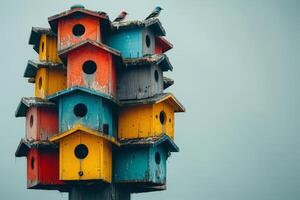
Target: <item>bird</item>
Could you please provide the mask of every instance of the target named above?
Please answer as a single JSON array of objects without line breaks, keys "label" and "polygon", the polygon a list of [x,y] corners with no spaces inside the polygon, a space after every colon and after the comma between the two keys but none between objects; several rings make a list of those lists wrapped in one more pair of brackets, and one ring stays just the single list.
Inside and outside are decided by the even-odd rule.
[{"label": "bird", "polygon": [[158,7],[154,7],[156,8],[151,12],[149,16],[145,18],[145,20],[156,17],[158,17],[161,11],[162,10],[163,10],[161,7],[157,6]]},{"label": "bird", "polygon": [[128,14],[126,11],[122,11],[116,18],[116,20],[115,18],[113,22],[120,22],[124,20]]}]

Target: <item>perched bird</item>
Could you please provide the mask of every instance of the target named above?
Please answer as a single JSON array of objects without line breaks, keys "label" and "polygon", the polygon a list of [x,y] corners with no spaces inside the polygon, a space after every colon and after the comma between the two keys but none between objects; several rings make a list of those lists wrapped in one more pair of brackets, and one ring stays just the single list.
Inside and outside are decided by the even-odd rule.
[{"label": "perched bird", "polygon": [[157,6],[150,14],[149,16],[145,18],[146,20],[151,18],[158,17],[161,11],[162,10],[163,10],[161,7]]},{"label": "perched bird", "polygon": [[123,10],[113,22],[120,22],[124,20],[128,14],[128,13],[124,11]]}]

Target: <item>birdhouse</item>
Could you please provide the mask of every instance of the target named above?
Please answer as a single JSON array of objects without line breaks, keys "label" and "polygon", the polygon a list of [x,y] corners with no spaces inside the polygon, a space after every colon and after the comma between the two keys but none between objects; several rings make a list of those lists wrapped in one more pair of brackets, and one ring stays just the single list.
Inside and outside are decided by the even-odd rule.
[{"label": "birdhouse", "polygon": [[159,36],[158,36],[156,37],[155,38],[155,54],[160,54],[164,53],[169,50],[173,48],[173,45],[167,40],[163,37]]},{"label": "birdhouse", "polygon": [[169,136],[164,134],[160,134],[160,135],[148,137],[149,138],[133,139],[129,139],[121,140],[120,143],[121,146],[114,157],[114,182],[120,184],[125,184],[134,191],[131,192],[136,192],[155,191],[164,189],[164,187],[157,187],[160,186],[165,186],[166,182],[166,172],[167,170],[166,165],[166,161],[171,152],[178,152],[179,149]]},{"label": "birdhouse", "polygon": [[59,132],[64,132],[75,126],[77,124],[81,124],[91,129],[99,131],[110,136],[116,137],[117,131],[117,111],[116,107],[118,104],[115,100],[108,96],[103,93],[96,92],[96,91],[81,87],[76,86],[71,88],[61,91],[49,97],[49,99],[58,102],[59,108]]},{"label": "birdhouse", "polygon": [[33,45],[33,49],[39,54],[39,61],[50,62],[59,63],[61,62],[59,56],[58,58],[57,49],[57,41],[56,34],[51,31],[51,29],[47,28],[33,27],[31,31],[30,37],[29,40],[29,44]]},{"label": "birdhouse", "polygon": [[89,180],[101,180],[105,182],[110,183],[112,178],[112,144],[118,145],[114,138],[110,137],[103,133],[99,132],[93,130],[80,125],[78,125],[67,131],[63,133],[57,135],[50,139],[51,142],[58,141],[59,143],[59,174],[60,180],[68,181]]},{"label": "birdhouse", "polygon": [[58,113],[56,105],[54,103],[47,100],[35,97],[23,97],[20,102],[16,111],[16,117],[26,117],[26,138],[32,140],[47,140],[51,136],[58,133]]},{"label": "birdhouse", "polygon": [[137,58],[142,57],[146,55],[150,55],[155,54],[155,48],[156,50],[155,43],[156,37],[165,35],[165,31],[160,22],[157,18],[152,18],[147,20],[141,21],[126,21],[116,22],[112,23],[112,31],[110,35],[105,38],[105,42],[111,47],[120,51],[123,58]]},{"label": "birdhouse", "polygon": [[118,135],[119,139],[143,138],[152,136],[159,135],[163,133],[167,134],[171,139],[174,139],[174,112],[183,112],[186,110],[175,97],[170,93],[163,94],[159,94],[152,97],[146,99],[136,100],[130,100],[122,101],[122,107],[120,110],[119,114]]},{"label": "birdhouse", "polygon": [[170,78],[166,77],[163,77],[163,89],[166,89],[174,84],[174,80]]},{"label": "birdhouse", "polygon": [[58,51],[62,50],[80,42],[87,39],[98,42],[102,42],[102,32],[105,32],[106,29],[110,29],[110,24],[108,16],[103,12],[93,11],[85,9],[80,5],[76,5],[71,7],[71,9],[56,15],[49,17],[48,20],[51,28],[57,35],[58,40],[57,45]]},{"label": "birdhouse", "polygon": [[122,60],[118,52],[105,45],[95,42],[91,40],[85,40],[60,52],[60,55],[67,66],[67,87],[77,86],[81,86],[93,89],[114,96],[116,95],[116,86],[117,72],[118,68],[122,68]]},{"label": "birdhouse", "polygon": [[126,68],[123,72],[119,74],[117,84],[117,93],[118,99],[122,100],[135,99],[141,99],[151,97],[155,95],[163,92],[163,72],[173,69],[171,65],[167,56],[162,54],[163,55],[156,55],[146,56],[141,58],[131,59],[125,59],[124,62],[126,64]]},{"label": "birdhouse", "polygon": [[35,83],[35,95],[36,97],[45,98],[50,95],[55,93],[66,88],[67,77],[66,74],[66,69],[62,63],[55,63],[51,62],[37,61],[29,60],[26,67],[24,74],[24,78],[29,78],[29,82],[31,82]]},{"label": "birdhouse", "polygon": [[58,147],[48,142],[44,141],[38,141],[23,139],[22,138],[15,154],[16,157],[27,157],[27,188],[32,189],[47,189],[47,190],[51,189],[64,191],[66,188],[65,183],[59,180],[59,158]]}]

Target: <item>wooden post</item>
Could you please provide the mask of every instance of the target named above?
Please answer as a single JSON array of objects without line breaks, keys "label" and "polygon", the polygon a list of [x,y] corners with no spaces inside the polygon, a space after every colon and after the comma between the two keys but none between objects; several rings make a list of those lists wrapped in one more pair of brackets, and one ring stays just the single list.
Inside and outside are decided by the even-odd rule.
[{"label": "wooden post", "polygon": [[130,192],[125,189],[118,186],[114,184],[110,184],[110,185],[95,187],[81,185],[73,186],[69,193],[69,200],[130,200]]}]

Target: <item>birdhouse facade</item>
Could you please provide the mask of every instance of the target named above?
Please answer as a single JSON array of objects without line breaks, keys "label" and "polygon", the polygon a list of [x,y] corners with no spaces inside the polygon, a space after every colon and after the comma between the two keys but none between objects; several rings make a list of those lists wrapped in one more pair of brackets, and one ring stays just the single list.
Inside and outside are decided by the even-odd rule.
[{"label": "birdhouse facade", "polygon": [[117,78],[117,68],[121,64],[117,64],[117,60],[120,60],[119,53],[103,45],[87,40],[79,45],[69,49],[61,54],[67,57],[67,87],[80,86],[88,88],[102,92],[107,94],[111,96],[116,96]]},{"label": "birdhouse facade", "polygon": [[106,136],[102,133],[91,130],[82,126],[77,126],[70,130],[57,136],[52,138],[51,141],[59,141],[60,163],[60,168],[59,172],[60,176],[60,180],[70,181],[85,180],[101,180],[110,183],[112,179],[112,144],[113,140]]}]

